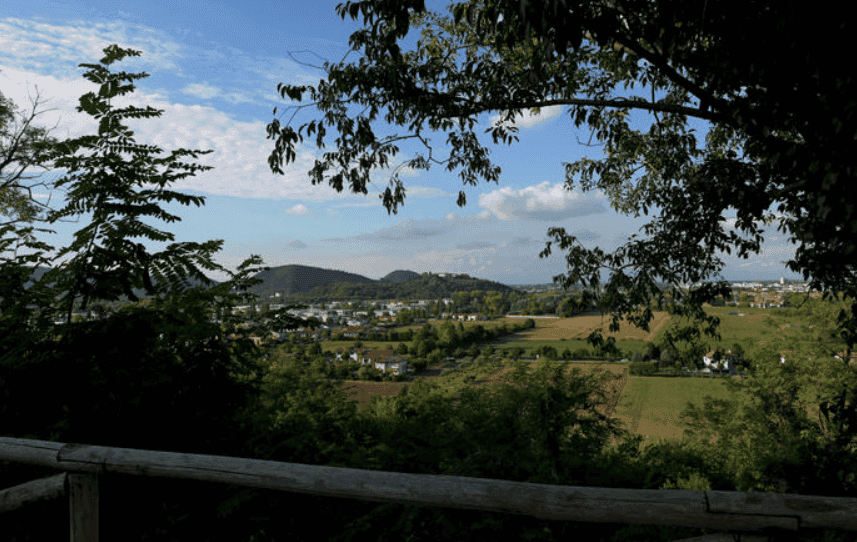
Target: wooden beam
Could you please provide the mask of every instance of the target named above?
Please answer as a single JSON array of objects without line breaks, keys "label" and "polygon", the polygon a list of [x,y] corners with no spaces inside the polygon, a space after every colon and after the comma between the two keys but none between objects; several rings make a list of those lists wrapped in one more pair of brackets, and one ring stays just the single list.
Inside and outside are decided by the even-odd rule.
[{"label": "wooden beam", "polygon": [[89,473],[69,474],[69,508],[70,538],[71,542],[98,542],[99,536],[99,498],[97,474]]},{"label": "wooden beam", "polygon": [[[782,494],[678,490],[643,490],[566,486],[516,482],[469,477],[425,475],[288,463],[252,459],[71,444],[62,445],[52,461],[45,461],[44,442],[0,437],[0,459],[51,466],[71,472],[101,473],[106,472],[143,476],[191,479],[308,494],[410,505],[468,509],[520,514],[551,520],[666,525],[760,534],[766,536],[801,529],[822,529],[857,530],[857,499]],[[26,451],[31,445],[36,450],[32,455]]]},{"label": "wooden beam", "polygon": [[31,502],[46,499],[50,499],[67,495],[68,490],[67,481],[67,473],[62,473],[56,475],[32,481],[22,484],[0,491],[0,513],[17,509]]}]

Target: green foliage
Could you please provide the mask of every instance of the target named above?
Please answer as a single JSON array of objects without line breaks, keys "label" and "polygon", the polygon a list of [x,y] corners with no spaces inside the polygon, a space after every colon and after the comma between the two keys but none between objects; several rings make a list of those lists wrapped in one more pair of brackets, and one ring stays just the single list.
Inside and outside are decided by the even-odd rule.
[{"label": "green foliage", "polygon": [[[222,247],[222,241],[172,243],[159,253],[149,254],[143,245],[130,239],[141,237],[160,242],[174,240],[174,235],[157,229],[143,222],[143,217],[153,217],[171,222],[181,219],[159,208],[157,202],[177,201],[183,205],[204,204],[204,199],[164,189],[169,184],[211,167],[183,163],[179,159],[185,156],[195,158],[213,151],[175,150],[166,158],[155,158],[163,151],[159,148],[135,143],[132,132],[120,121],[125,118],[148,118],[160,116],[162,112],[149,107],[142,109],[132,106],[114,110],[110,99],[133,92],[134,84],[122,84],[149,76],[145,74],[110,73],[108,67],[128,56],[139,56],[140,52],[109,46],[99,64],[80,64],[89,69],[83,77],[100,85],[98,93],[90,92],[81,97],[77,109],[99,120],[98,133],[56,143],[43,156],[57,168],[64,168],[67,173],[53,183],[58,187],[70,184],[66,206],[49,215],[49,223],[86,212],[93,214],[91,223],[76,233],[72,243],[58,252],[57,259],[72,253],[72,258],[47,273],[42,279],[54,283],[66,294],[62,307],[69,323],[74,302],[80,296],[83,310],[92,299],[117,300],[123,295],[133,301],[139,300],[131,289],[144,287],[149,295],[163,291],[167,283],[173,288],[182,288],[185,277],[208,281],[197,266],[210,270],[223,269],[212,261],[212,255]],[[151,189],[134,190],[144,185],[156,185]],[[158,286],[153,286],[152,277],[157,278]]]},{"label": "green foliage", "polygon": [[38,98],[34,101],[32,111],[26,114],[18,110],[13,102],[0,93],[0,215],[11,219],[4,224],[12,224],[20,222],[32,224],[45,206],[33,199],[31,189],[48,183],[31,181],[39,179],[41,175],[33,175],[33,168],[43,168],[40,152],[41,146],[53,144],[56,140],[48,135],[49,131],[43,127],[33,126],[34,119],[45,111],[37,112],[39,105]]},{"label": "green foliage", "polygon": [[[778,220],[780,232],[789,232],[799,247],[787,267],[811,280],[812,287],[857,297],[852,267],[857,253],[857,208],[845,198],[854,169],[854,80],[847,63],[838,62],[829,52],[849,46],[853,21],[822,22],[813,5],[783,7],[779,2],[760,2],[748,11],[745,4],[656,2],[643,5],[628,1],[575,3],[475,0],[434,12],[423,3],[348,3],[338,8],[340,17],[363,15],[363,27],[352,35],[352,46],[362,53],[359,61],[327,63],[319,85],[278,85],[282,97],[298,103],[308,98],[318,113],[302,126],[283,125],[276,116],[267,128],[274,145],[268,164],[275,173],[297,158],[296,146],[309,136],[320,149],[333,132],[340,146],[318,158],[309,174],[313,183],[365,194],[370,173],[398,154],[398,141],[414,138],[427,148],[402,164],[420,171],[442,164],[469,185],[499,181],[501,171],[476,133],[477,118],[486,111],[504,112],[488,130],[494,144],[517,142],[516,117],[523,111],[564,104],[575,127],[586,127],[605,149],[601,160],[584,157],[565,165],[567,185],[607,194],[615,211],[638,215],[659,207],[662,213],[612,254],[585,248],[562,228],[550,228],[543,257],[557,247],[566,252],[568,272],[555,278],[562,286],[583,285],[580,303],[612,314],[611,331],[616,331],[624,315],[634,325],[647,330],[654,307],[688,319],[687,328],[668,332],[667,343],[700,341],[699,332],[719,340],[718,319],[703,312],[702,303],[732,298],[730,285],[718,277],[723,264],[717,253],[737,253],[742,259],[761,250],[763,226]],[[404,202],[405,188],[395,169],[380,200],[390,213]],[[838,326],[849,347],[857,343],[857,310],[840,310]],[[425,133],[443,131],[449,144],[448,158],[439,158]],[[403,130],[381,138],[370,126],[381,119]],[[412,27],[420,33],[416,46],[405,52],[398,44]],[[723,216],[728,209],[736,210],[739,233],[725,231]],[[692,120],[708,123],[706,141],[699,141]],[[543,303],[530,299],[517,310],[544,310]],[[689,363],[698,356],[693,346],[676,354]],[[750,13],[740,23],[737,39],[734,10]],[[646,113],[650,122],[640,125],[631,113]],[[599,333],[589,338],[592,347],[603,346]],[[602,269],[612,272],[606,284],[599,284]],[[306,104],[292,104],[287,108],[306,111]],[[465,192],[459,192],[458,205],[466,205]],[[780,217],[767,213],[776,202]],[[705,283],[688,289],[679,285]]]},{"label": "green foliage", "polygon": [[[99,93],[82,96],[80,109],[100,119],[100,134],[56,144],[45,152],[69,173],[58,183],[68,185],[67,207],[50,215],[49,220],[91,211],[92,223],[78,232],[72,244],[48,259],[43,253],[54,248],[27,235],[36,229],[5,227],[3,232],[19,235],[2,241],[5,248],[16,242],[36,251],[0,260],[2,311],[0,315],[0,415],[5,436],[122,447],[232,456],[254,456],[248,444],[260,430],[255,421],[262,375],[261,352],[247,336],[266,329],[257,323],[243,329],[231,309],[244,300],[259,258],[249,257],[227,281],[210,288],[153,288],[146,273],[165,273],[177,283],[186,274],[202,276],[196,265],[214,270],[210,258],[218,242],[173,244],[154,256],[126,239],[135,235],[170,241],[173,234],[159,232],[139,221],[141,216],[174,219],[157,208],[157,200],[192,201],[164,189],[168,184],[197,170],[195,166],[176,163],[176,158],[192,151],[157,159],[150,156],[154,148],[134,144],[130,133],[118,122],[122,117],[149,117],[158,112],[130,107],[113,111],[109,98],[133,91],[133,85],[120,85],[143,75],[109,73],[107,66],[134,52],[109,46],[100,65],[90,65],[86,77],[102,84]],[[224,485],[199,496],[198,489],[176,480],[160,480],[156,491],[144,480],[127,480],[120,489],[105,479],[105,494],[123,493],[125,498],[102,500],[101,528],[106,537],[127,536],[138,539],[155,536],[169,525],[170,533],[180,538],[214,536],[211,512],[232,491]],[[133,303],[111,312],[102,304],[142,284],[157,295],[145,303]],[[61,522],[44,522],[26,510],[15,527],[1,517],[3,535],[15,537],[22,529],[65,527]],[[0,468],[0,485],[7,487],[42,476],[38,470],[14,464]],[[70,313],[74,296],[94,303],[95,319],[72,319]],[[29,288],[24,287],[35,266],[48,266],[66,253],[73,258],[47,272]],[[157,191],[134,191],[143,181],[158,185]],[[52,317],[57,307],[65,312],[65,322],[55,325]],[[57,538],[53,531],[39,534],[38,538]],[[158,165],[167,165],[167,173],[157,174]]]},{"label": "green foliage", "polygon": [[587,359],[593,357],[593,355],[588,349],[584,348],[580,348],[575,351],[572,355],[572,359]]},{"label": "green foliage", "polygon": [[652,375],[657,373],[659,369],[658,363],[654,362],[643,362],[641,363],[635,363],[629,366],[629,374],[636,376],[647,376]]},{"label": "green foliage", "polygon": [[658,345],[651,342],[648,342],[642,354],[642,358],[646,360],[661,360],[661,351]]}]

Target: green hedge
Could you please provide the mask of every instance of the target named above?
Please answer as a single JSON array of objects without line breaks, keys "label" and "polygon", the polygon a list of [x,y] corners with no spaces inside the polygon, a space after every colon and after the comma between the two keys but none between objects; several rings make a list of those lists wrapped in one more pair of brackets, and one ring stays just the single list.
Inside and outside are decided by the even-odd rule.
[{"label": "green hedge", "polygon": [[629,374],[637,376],[648,376],[656,374],[659,370],[657,362],[643,362],[637,363],[633,362],[629,364]]}]

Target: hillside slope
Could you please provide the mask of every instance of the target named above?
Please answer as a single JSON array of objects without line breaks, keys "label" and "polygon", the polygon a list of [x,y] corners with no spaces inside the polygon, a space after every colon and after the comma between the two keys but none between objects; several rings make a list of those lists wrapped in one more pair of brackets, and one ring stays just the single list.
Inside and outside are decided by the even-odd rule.
[{"label": "hillside slope", "polygon": [[282,296],[288,296],[307,293],[318,287],[339,283],[368,284],[373,284],[377,281],[361,275],[340,271],[300,265],[284,265],[286,266],[273,267],[267,271],[258,272],[253,278],[263,279],[263,283],[250,288],[249,291],[258,295],[262,298],[268,298],[278,293]]}]

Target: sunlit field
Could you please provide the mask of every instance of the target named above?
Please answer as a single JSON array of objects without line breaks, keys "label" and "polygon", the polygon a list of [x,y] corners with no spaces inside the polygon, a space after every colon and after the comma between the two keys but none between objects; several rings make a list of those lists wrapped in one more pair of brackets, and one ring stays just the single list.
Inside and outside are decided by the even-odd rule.
[{"label": "sunlit field", "polygon": [[[602,316],[592,315],[553,319],[545,318],[534,318],[537,327],[517,334],[522,340],[551,340],[584,338],[596,330],[601,330],[602,334],[605,339],[612,336],[617,340],[631,340],[652,341],[670,318],[668,312],[654,311],[652,320],[648,323],[651,331],[647,332],[626,321],[620,321],[620,329],[618,333],[609,333],[609,327],[611,320],[609,316]],[[515,318],[505,318],[501,320],[510,323],[521,320]]]}]

